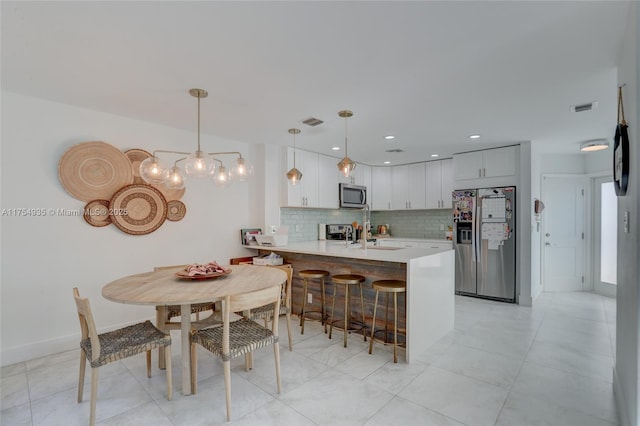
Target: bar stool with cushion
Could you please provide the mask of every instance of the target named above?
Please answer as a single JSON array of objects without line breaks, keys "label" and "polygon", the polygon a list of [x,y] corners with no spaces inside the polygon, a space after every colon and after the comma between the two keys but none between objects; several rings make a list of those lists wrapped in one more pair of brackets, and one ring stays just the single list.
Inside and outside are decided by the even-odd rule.
[{"label": "bar stool with cushion", "polygon": [[384,328],[385,336],[384,340],[386,344],[388,331],[387,333],[389,306],[389,295],[393,293],[394,311],[394,333],[393,331],[394,341],[393,345],[394,349],[394,363],[397,363],[397,339],[398,307],[397,299],[399,293],[406,293],[406,282],[401,280],[378,280],[371,283],[376,292],[374,306],[374,310],[372,322],[369,354],[373,353],[372,352],[375,328],[376,313],[379,293],[382,292],[386,294],[386,306],[385,329]]},{"label": "bar stool with cushion", "polygon": [[316,311],[306,311],[306,304],[308,296],[308,281],[312,279],[316,279],[320,280],[321,294],[321,311],[317,311],[317,312],[321,313],[321,322],[324,326],[324,332],[327,333],[326,322],[327,317],[325,303],[325,277],[329,276],[329,272],[324,270],[301,270],[298,274],[303,280],[303,290],[302,309],[300,318],[301,334],[304,334],[304,325],[307,312],[308,313]]},{"label": "bar stool with cushion", "polygon": [[[341,274],[332,276],[332,282],[334,285],[332,308],[330,323],[329,337],[331,340],[333,326],[334,322],[340,321],[344,321],[344,347],[347,347],[347,334],[350,329],[350,307],[351,285],[357,285],[360,289],[360,294],[362,314],[362,322],[363,328],[366,327],[364,312],[364,302],[362,284],[366,280],[365,276],[352,274]],[[337,285],[345,285],[345,291],[344,320],[336,320],[334,316]],[[366,341],[366,333],[363,333],[365,343]]]}]

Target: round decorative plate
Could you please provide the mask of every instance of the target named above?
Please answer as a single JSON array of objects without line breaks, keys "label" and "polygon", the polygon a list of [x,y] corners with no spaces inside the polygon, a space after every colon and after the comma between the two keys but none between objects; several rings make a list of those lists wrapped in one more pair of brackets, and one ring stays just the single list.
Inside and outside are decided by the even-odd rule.
[{"label": "round decorative plate", "polygon": [[87,202],[98,199],[109,199],[119,189],[133,182],[133,175],[130,161],[125,154],[113,146],[103,142],[96,141],[94,142],[86,142],[75,145],[66,151],[59,161],[58,170],[59,180],[66,191],[75,198]]},{"label": "round decorative plate", "polygon": [[203,275],[197,275],[189,276],[186,271],[182,271],[175,273],[176,277],[187,280],[204,280],[215,279],[229,274],[233,271],[230,269],[228,269],[223,272],[216,272]]},{"label": "round decorative plate", "polygon": [[133,235],[143,235],[151,233],[160,227],[165,221],[167,214],[167,204],[163,195],[156,189],[150,185],[142,184],[132,184],[122,188],[114,194],[110,202],[111,216],[112,223],[124,232]]},{"label": "round decorative plate", "polygon": [[130,149],[124,152],[124,153],[129,160],[131,164],[133,176],[133,184],[142,184],[147,183],[140,176],[139,170],[140,168],[140,163],[147,158],[151,157],[153,155],[145,150],[139,149]]},{"label": "round decorative plate", "polygon": [[167,188],[164,184],[151,184],[154,188],[161,192],[167,201],[177,200],[181,199],[185,192],[185,188],[179,189],[171,189]]},{"label": "round decorative plate", "polygon": [[84,218],[87,223],[95,227],[103,227],[111,224],[111,217],[109,213],[109,200],[93,200],[86,204],[84,208],[83,215]]},{"label": "round decorative plate", "polygon": [[167,202],[167,210],[168,208],[167,216],[167,220],[172,221],[178,221],[185,217],[186,212],[186,208],[185,204],[178,200],[172,200]]}]

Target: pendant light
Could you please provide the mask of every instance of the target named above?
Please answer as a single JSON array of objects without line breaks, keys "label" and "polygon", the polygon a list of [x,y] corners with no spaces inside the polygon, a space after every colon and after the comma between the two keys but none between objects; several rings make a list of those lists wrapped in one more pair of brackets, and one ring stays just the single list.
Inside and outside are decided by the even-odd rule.
[{"label": "pendant light", "polygon": [[215,171],[215,164],[214,159],[202,151],[200,145],[200,99],[208,97],[208,91],[201,89],[191,89],[189,92],[192,96],[198,98],[197,133],[197,150],[186,158],[185,165],[185,172],[189,177],[200,178],[207,178],[212,176]]},{"label": "pendant light", "polygon": [[[153,151],[153,155],[141,162],[139,172],[144,181],[150,184],[163,184],[170,189],[184,189],[186,178],[211,178],[217,186],[225,186],[235,180],[242,182],[253,176],[254,170],[253,165],[243,157],[241,153],[236,151],[207,153],[201,150],[200,139],[200,99],[208,97],[208,91],[195,88],[189,90],[190,95],[198,99],[197,128],[197,149],[194,153],[176,151],[160,150]],[[173,167],[168,167],[157,157],[156,153],[187,155],[175,161]],[[237,155],[238,157],[233,168],[229,171],[219,159],[214,157],[218,155]],[[177,165],[184,161],[184,170]],[[217,167],[215,162],[220,163]]]},{"label": "pendant light", "polygon": [[296,167],[296,158],[295,139],[295,135],[301,133],[301,130],[294,128],[288,130],[289,133],[293,135],[293,168],[287,172],[286,176],[290,184],[294,187],[302,178],[302,174]]},{"label": "pendant light", "polygon": [[343,110],[338,112],[338,115],[343,118],[345,118],[345,155],[343,159],[337,164],[337,166],[341,174],[346,178],[350,177],[352,173],[356,166],[356,163],[351,160],[348,156],[348,149],[347,126],[347,118],[353,116],[353,112],[349,110]]}]

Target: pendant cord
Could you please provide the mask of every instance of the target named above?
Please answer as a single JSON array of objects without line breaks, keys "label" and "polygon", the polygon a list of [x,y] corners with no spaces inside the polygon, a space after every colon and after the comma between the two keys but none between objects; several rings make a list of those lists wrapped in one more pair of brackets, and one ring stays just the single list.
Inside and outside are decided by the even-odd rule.
[{"label": "pendant cord", "polygon": [[345,157],[348,157],[348,150],[347,133],[347,117],[345,117]]},{"label": "pendant cord", "polygon": [[201,151],[200,142],[200,102],[201,96],[199,92],[198,94],[198,111],[197,130],[197,136],[198,152]]},{"label": "pendant cord", "polygon": [[625,126],[627,125],[624,115],[623,99],[622,94],[622,86],[621,86],[619,87],[618,88],[618,123]]}]

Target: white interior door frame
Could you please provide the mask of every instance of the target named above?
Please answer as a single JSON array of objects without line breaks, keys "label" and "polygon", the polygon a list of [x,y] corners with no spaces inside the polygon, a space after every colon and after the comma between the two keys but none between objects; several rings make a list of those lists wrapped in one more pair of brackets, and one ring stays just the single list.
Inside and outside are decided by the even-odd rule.
[{"label": "white interior door frame", "polygon": [[[578,257],[573,263],[576,267],[573,272],[574,281],[569,285],[564,286],[564,282],[560,285],[549,278],[554,268],[560,265],[568,266],[567,259],[554,256],[548,258],[546,252],[555,248],[553,244],[549,245],[549,241],[553,241],[553,236],[550,236],[550,214],[559,212],[544,211],[540,236],[541,240],[541,267],[540,276],[543,286],[543,291],[589,291],[593,289],[590,270],[587,266],[591,263],[592,256],[590,248],[592,244],[591,229],[592,215],[591,210],[592,200],[589,177],[585,174],[578,175],[574,174],[543,174],[541,177],[542,181],[541,190],[541,199],[544,203],[545,198],[550,201],[551,188],[547,186],[552,180],[559,181],[579,181],[584,192],[583,201],[576,207],[575,214],[583,213],[581,220],[583,221],[582,230],[584,237],[581,250],[576,252]],[[585,277],[581,283],[575,281],[580,276]],[[558,260],[558,262],[547,261],[552,260]],[[544,213],[547,213],[547,221]],[[568,227],[571,222],[567,222]]]},{"label": "white interior door frame", "polygon": [[589,263],[593,266],[589,270],[589,271],[594,292],[610,297],[615,297],[617,289],[616,285],[608,283],[601,282],[601,264],[600,266],[601,250],[601,184],[613,181],[613,176],[609,173],[606,174],[598,174],[590,175],[592,192],[593,196],[591,206],[592,215],[593,219],[591,225],[591,232],[593,237],[589,252],[593,261]]}]

